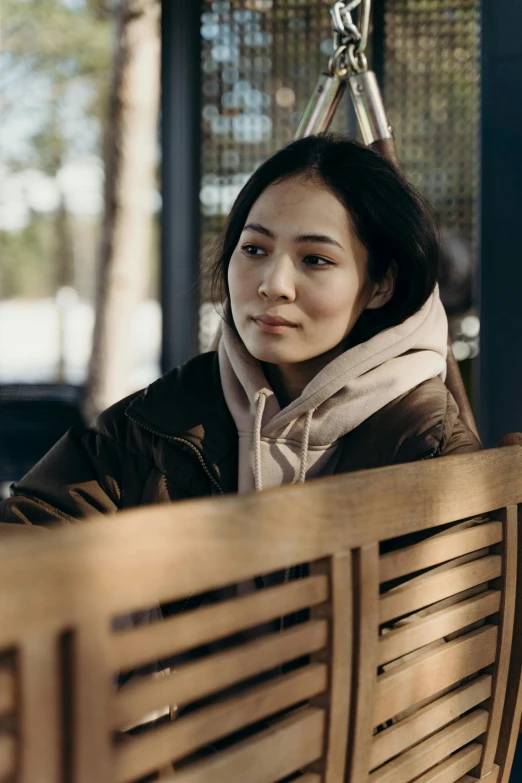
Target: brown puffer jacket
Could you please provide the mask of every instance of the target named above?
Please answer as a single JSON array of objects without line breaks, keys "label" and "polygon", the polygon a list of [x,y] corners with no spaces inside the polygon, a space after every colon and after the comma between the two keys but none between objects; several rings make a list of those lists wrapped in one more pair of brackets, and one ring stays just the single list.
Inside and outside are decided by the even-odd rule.
[{"label": "brown puffer jacket", "polygon": [[[121,401],[100,415],[90,428],[71,429],[24,478],[12,487],[12,497],[0,504],[0,522],[32,525],[64,524],[141,505],[230,493],[237,491],[237,430],[223,398],[216,352],[199,356],[162,377],[145,390]],[[439,378],[425,382],[389,404],[343,438],[342,449],[336,472],[341,473],[446,455],[480,450],[480,443],[459,419],[455,401]],[[2,534],[14,529],[5,524],[0,526]]]}]

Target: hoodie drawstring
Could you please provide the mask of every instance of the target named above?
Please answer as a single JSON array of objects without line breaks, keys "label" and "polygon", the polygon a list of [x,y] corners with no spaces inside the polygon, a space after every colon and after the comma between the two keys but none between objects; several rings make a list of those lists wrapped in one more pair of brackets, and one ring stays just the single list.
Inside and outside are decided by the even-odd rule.
[{"label": "hoodie drawstring", "polygon": [[254,426],[253,438],[254,454],[254,468],[255,490],[260,492],[262,489],[261,462],[261,434],[262,418],[266,403],[266,396],[262,391],[259,395],[257,405]]},{"label": "hoodie drawstring", "polygon": [[300,459],[300,467],[298,481],[300,483],[304,483],[306,478],[306,473],[308,454],[309,439],[312,417],[316,409],[312,409],[307,412],[306,416],[304,429],[302,439]]},{"label": "hoodie drawstring", "polygon": [[[261,392],[258,398],[255,417],[253,435],[254,461],[254,479],[256,491],[262,491],[261,452],[261,431],[263,414],[266,404],[266,394]],[[306,479],[306,474],[308,455],[308,451],[311,422],[316,408],[307,411],[301,445],[300,460],[300,466],[298,479],[298,483],[304,483]]]}]

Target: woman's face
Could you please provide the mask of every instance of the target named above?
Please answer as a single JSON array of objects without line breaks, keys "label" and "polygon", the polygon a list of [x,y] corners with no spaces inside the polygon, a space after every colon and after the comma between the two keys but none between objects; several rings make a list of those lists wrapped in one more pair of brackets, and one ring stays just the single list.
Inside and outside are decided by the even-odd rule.
[{"label": "woman's face", "polygon": [[239,334],[250,354],[260,361],[281,365],[304,362],[341,347],[365,307],[382,306],[374,301],[377,287],[367,280],[367,250],[357,238],[346,210],[339,200],[325,187],[301,177],[292,177],[267,188],[253,205],[229,264],[228,277],[232,315]]}]

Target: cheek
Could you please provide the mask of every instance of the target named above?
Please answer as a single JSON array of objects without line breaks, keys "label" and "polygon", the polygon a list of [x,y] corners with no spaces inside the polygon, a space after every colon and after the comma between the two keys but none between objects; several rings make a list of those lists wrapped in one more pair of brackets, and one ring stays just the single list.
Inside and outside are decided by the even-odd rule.
[{"label": "cheek", "polygon": [[307,309],[309,316],[315,319],[321,319],[351,321],[352,314],[356,311],[361,292],[361,285],[356,275],[350,274],[330,275],[328,280],[318,280],[316,285],[309,288],[307,299]]},{"label": "cheek", "polygon": [[228,283],[232,308],[239,306],[252,297],[252,292],[256,286],[252,268],[249,269],[243,262],[243,258],[238,258],[234,252],[231,258],[228,270]]}]

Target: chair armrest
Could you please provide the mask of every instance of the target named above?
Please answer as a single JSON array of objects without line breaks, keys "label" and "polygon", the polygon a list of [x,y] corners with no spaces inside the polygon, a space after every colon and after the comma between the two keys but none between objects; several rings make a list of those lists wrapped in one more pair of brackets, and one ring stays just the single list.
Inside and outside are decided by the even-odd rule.
[{"label": "chair armrest", "polygon": [[516,445],[518,446],[522,446],[522,433],[510,433],[502,436],[499,442],[499,447],[512,446]]}]

